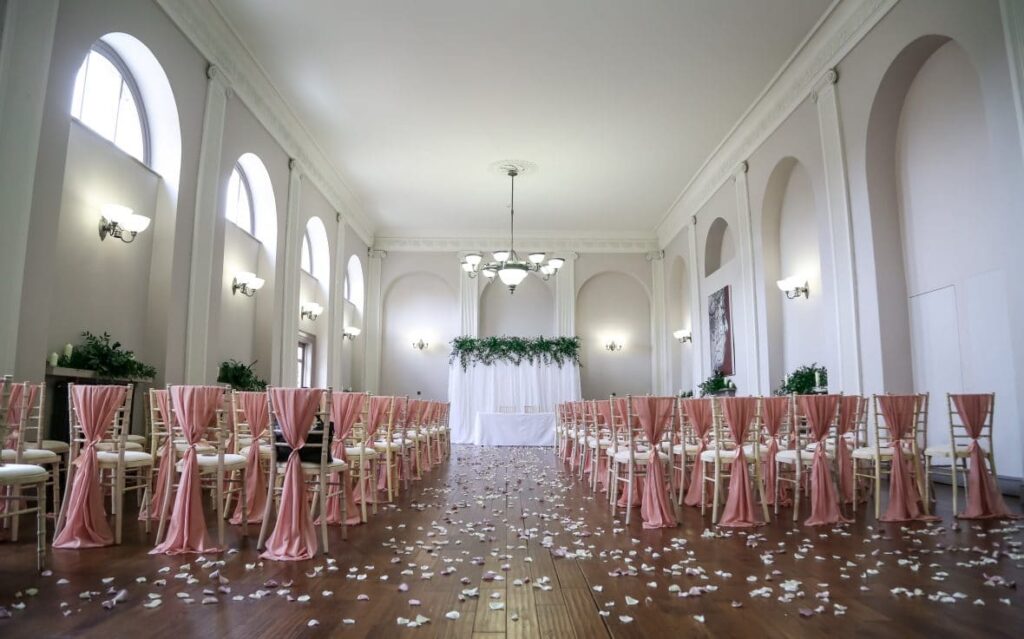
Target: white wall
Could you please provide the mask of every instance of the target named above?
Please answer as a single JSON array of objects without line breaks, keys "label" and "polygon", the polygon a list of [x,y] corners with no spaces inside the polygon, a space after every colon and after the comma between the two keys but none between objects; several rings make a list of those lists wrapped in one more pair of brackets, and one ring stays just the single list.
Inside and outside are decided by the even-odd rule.
[{"label": "white wall", "polygon": [[514,294],[510,294],[507,287],[498,280],[486,283],[480,299],[479,335],[483,337],[490,336],[517,336],[522,337],[551,336],[555,334],[554,286],[552,281],[546,282],[532,273],[517,287]]}]

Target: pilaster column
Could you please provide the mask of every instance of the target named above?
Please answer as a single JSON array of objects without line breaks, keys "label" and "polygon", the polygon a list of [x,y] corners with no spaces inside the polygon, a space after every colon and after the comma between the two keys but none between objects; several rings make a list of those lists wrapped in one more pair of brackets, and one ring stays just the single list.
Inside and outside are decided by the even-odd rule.
[{"label": "pilaster column", "polygon": [[304,221],[300,211],[303,174],[298,162],[292,158],[289,162],[289,182],[287,198],[284,247],[279,253],[282,257],[278,264],[275,291],[275,312],[276,316],[274,341],[277,378],[273,383],[286,386],[295,386],[298,373],[296,351],[298,334],[299,314],[301,237],[304,231]]},{"label": "pilaster column", "polygon": [[[55,0],[10,0],[0,5],[3,14],[0,38],[0,163],[0,191],[3,195],[3,230],[0,234],[0,306],[0,374],[14,374],[19,336],[22,294],[25,272],[35,180],[45,99],[59,3]],[[42,372],[43,353],[38,353],[38,365],[30,368]],[[25,371],[18,371],[18,378],[30,377]]]},{"label": "pilaster column", "polygon": [[575,337],[575,313],[576,297],[575,264],[579,256],[577,252],[570,252],[566,257],[563,265],[554,276],[555,284],[555,300],[556,328],[558,336],[565,337]]},{"label": "pilaster column", "polygon": [[460,335],[473,337],[477,337],[479,333],[479,300],[480,274],[475,278],[470,278],[462,269],[460,264],[455,264],[454,268],[458,268],[459,282],[460,326]]},{"label": "pilaster column", "polygon": [[839,74],[831,68],[825,75],[813,95],[817,108],[822,146],[829,225],[829,247],[833,260],[833,272],[834,328],[836,335],[838,371],[830,371],[829,384],[831,390],[849,393],[860,393],[862,389],[862,377],[860,353],[857,290],[848,179],[840,113],[836,90]]},{"label": "pilaster column", "polygon": [[344,298],[344,286],[347,264],[344,250],[347,231],[346,225],[340,213],[336,213],[336,227],[330,293],[328,303],[328,315],[327,384],[338,391],[346,386],[346,382],[343,378],[342,357],[345,303]]},{"label": "pilaster column", "polygon": [[666,302],[664,262],[664,250],[648,252],[646,258],[651,263],[652,277],[652,311],[651,315],[652,347],[652,384],[654,393],[660,395],[668,394],[671,387],[671,381],[669,377],[669,347],[667,338],[666,319]]},{"label": "pilaster column", "polygon": [[1024,4],[1019,0],[1000,0],[1001,11],[1005,37],[1018,125],[1018,132],[1020,140],[1021,151],[1024,155]]},{"label": "pilaster column", "polygon": [[748,186],[748,164],[745,160],[739,164],[733,175],[737,206],[737,219],[741,273],[741,281],[745,292],[743,337],[744,351],[744,368],[748,384],[751,384],[750,394],[761,394],[764,382],[762,373],[757,339],[758,331],[757,313],[759,292],[756,287],[751,213]]},{"label": "pilaster column", "polygon": [[379,392],[380,385],[382,346],[382,293],[381,289],[382,271],[382,260],[387,257],[387,252],[379,249],[369,249],[368,283],[367,294],[367,308],[365,332],[366,337],[365,348],[365,387],[367,391],[374,393]]},{"label": "pilaster column", "polygon": [[692,340],[690,344],[692,352],[693,381],[695,387],[704,380],[705,363],[707,356],[703,334],[703,321],[704,311],[703,296],[700,288],[702,267],[698,260],[697,236],[698,230],[697,218],[694,214],[691,218],[688,232],[687,251],[687,263],[691,266],[688,270],[690,289],[691,327]]},{"label": "pilaster column", "polygon": [[213,284],[212,277],[217,212],[219,179],[228,87],[222,73],[214,65],[207,68],[208,83],[199,156],[195,212],[193,226],[186,328],[185,383],[202,384],[210,381],[213,373],[209,364],[209,341]]}]

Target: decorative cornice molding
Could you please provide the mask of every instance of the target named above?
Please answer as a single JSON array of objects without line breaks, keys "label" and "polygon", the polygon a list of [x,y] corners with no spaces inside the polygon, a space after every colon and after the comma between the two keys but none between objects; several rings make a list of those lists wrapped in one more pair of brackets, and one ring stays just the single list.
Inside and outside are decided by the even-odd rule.
[{"label": "decorative cornice molding", "polygon": [[[584,238],[532,237],[519,235],[516,239],[517,247],[548,252],[579,253],[646,253],[658,250],[656,238]],[[495,235],[474,237],[377,237],[374,244],[375,249],[402,252],[456,252],[497,250],[503,247],[508,237]]]},{"label": "decorative cornice molding", "polygon": [[209,62],[214,75],[223,76],[222,80],[247,107],[288,154],[300,162],[304,173],[366,244],[373,244],[374,226],[367,217],[357,197],[328,157],[277,91],[266,74],[229,24],[209,0],[155,0],[160,7]]},{"label": "decorative cornice molding", "polygon": [[664,247],[677,235],[723,184],[733,175],[738,164],[748,158],[808,96],[812,95],[820,80],[842,60],[849,52],[895,5],[899,0],[843,0],[832,5],[828,14],[824,17],[708,158],[682,191],[657,228],[658,244]]}]

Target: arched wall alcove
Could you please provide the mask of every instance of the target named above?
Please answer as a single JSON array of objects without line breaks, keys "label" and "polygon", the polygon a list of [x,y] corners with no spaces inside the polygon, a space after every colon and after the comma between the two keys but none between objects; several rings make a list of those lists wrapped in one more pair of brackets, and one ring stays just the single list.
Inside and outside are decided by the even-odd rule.
[{"label": "arched wall alcove", "polygon": [[671,353],[670,362],[674,391],[693,389],[692,362],[693,342],[681,343],[671,335],[678,330],[690,330],[692,335],[693,323],[691,315],[690,276],[686,261],[680,256],[675,256],[671,261],[668,271],[666,296],[668,324],[666,328],[670,336],[669,342]]},{"label": "arched wall alcove", "polygon": [[[1003,424],[1017,424],[1016,375],[1008,345],[1012,337],[1004,292],[1010,283],[998,260],[1002,238],[1003,214],[993,200],[991,141],[979,76],[965,50],[955,41],[937,34],[916,39],[897,56],[882,80],[872,106],[867,135],[868,182],[881,324],[885,391],[932,393],[929,427],[931,441],[945,441],[945,392],[996,391],[1004,400]],[[1019,428],[997,428],[996,457],[1001,471],[1015,476],[1021,473]]]},{"label": "arched wall alcove", "polygon": [[[459,326],[457,293],[442,277],[430,272],[412,272],[400,276],[390,284],[383,296],[383,327],[382,344],[381,393],[413,396],[420,390],[425,398],[442,399],[447,397],[449,341],[457,336]],[[414,349],[412,343],[421,339],[430,344],[425,350]]]},{"label": "arched wall alcove", "polygon": [[555,324],[554,297],[552,283],[543,281],[539,276],[530,273],[516,289],[515,294],[509,294],[507,287],[498,280],[488,282],[484,285],[480,300],[480,336],[499,336],[503,335],[524,337],[551,336],[556,333]]},{"label": "arched wall alcove", "polygon": [[[612,391],[620,395],[650,393],[652,388],[651,367],[651,309],[649,292],[642,282],[633,275],[617,271],[603,271],[595,274],[582,283],[576,297],[576,317],[577,335],[581,338],[583,367],[581,371],[582,396],[589,398],[606,398]],[[611,352],[604,347],[611,340],[625,345],[621,351]]]},{"label": "arched wall alcove", "polygon": [[735,243],[727,222],[722,218],[716,218],[710,225],[705,241],[704,262],[704,277],[708,277],[715,273],[724,265],[730,262],[735,256]]},{"label": "arched wall alcove", "polygon": [[[304,334],[315,338],[315,352],[313,384],[325,385],[327,380],[328,344],[328,327],[333,318],[330,312],[330,270],[332,250],[331,242],[321,217],[314,215],[307,220],[304,237],[299,240],[304,243],[308,241],[306,250],[309,256],[308,271],[301,267],[300,278],[300,306],[313,301],[323,307],[321,315],[315,319],[300,318],[299,327],[300,335]],[[300,308],[293,311],[299,314]]]}]

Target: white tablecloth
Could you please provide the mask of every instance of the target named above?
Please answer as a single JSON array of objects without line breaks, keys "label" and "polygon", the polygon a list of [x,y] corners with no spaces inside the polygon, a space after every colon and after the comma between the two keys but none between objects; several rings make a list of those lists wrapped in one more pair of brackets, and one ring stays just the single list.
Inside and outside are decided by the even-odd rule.
[{"label": "white tablecloth", "polygon": [[496,363],[492,365],[470,365],[465,372],[457,361],[450,364],[448,394],[451,404],[450,423],[452,443],[472,443],[472,433],[477,413],[497,413],[501,407],[509,407],[516,412],[525,412],[525,406],[534,406],[536,411],[553,413],[559,403],[581,399],[579,366],[567,364],[563,366],[524,363],[518,366],[508,363]]},{"label": "white tablecloth", "polygon": [[552,446],[554,442],[555,414],[551,413],[477,413],[471,435],[472,443],[479,445],[494,446]]}]

